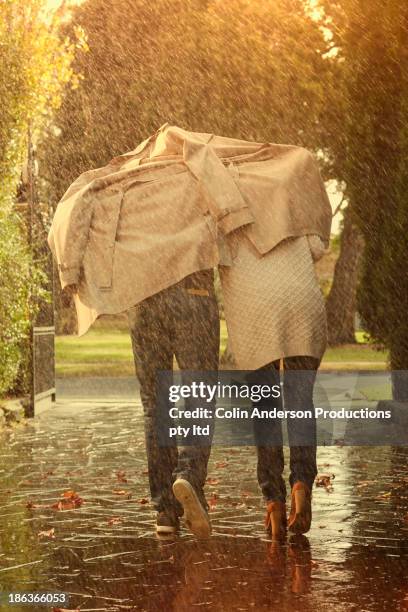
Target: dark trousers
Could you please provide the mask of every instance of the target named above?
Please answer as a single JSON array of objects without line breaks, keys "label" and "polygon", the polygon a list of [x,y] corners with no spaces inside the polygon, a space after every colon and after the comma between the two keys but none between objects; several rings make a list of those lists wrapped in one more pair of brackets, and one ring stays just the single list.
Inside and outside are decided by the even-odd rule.
[{"label": "dark trousers", "polygon": [[188,276],[179,283],[148,298],[128,311],[128,316],[137,377],[139,381],[144,414],[146,446],[150,489],[152,501],[157,511],[169,510],[182,515],[182,508],[173,495],[172,485],[176,477],[186,478],[194,487],[201,501],[205,504],[203,492],[207,471],[207,467],[211,446],[186,446],[178,449],[174,446],[160,445],[157,401],[158,381],[157,375],[160,370],[172,370],[175,355],[180,370],[217,371],[219,358],[219,342],[220,332],[218,307],[215,296],[212,270],[206,270]]},{"label": "dark trousers", "polygon": [[[320,361],[314,358],[306,356],[284,358],[283,390],[284,410],[311,410],[313,418],[309,419],[287,419],[288,435],[290,450],[290,476],[289,480],[291,487],[298,481],[304,482],[311,490],[317,473],[316,458],[316,421],[314,416],[313,389]],[[254,420],[254,434],[257,445],[257,473],[259,485],[266,501],[286,501],[286,486],[282,476],[284,467],[284,458],[282,444],[282,425],[279,419],[262,419],[258,421]],[[279,375],[280,361],[276,361],[256,371],[251,376],[251,382],[265,382],[267,376],[269,384],[279,384]],[[273,406],[282,407],[281,396],[280,400],[262,400],[253,404],[260,409],[267,409]]]}]

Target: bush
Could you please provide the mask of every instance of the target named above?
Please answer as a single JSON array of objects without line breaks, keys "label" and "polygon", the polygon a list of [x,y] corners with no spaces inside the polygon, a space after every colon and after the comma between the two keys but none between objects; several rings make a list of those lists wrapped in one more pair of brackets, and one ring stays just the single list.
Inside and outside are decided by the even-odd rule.
[{"label": "bush", "polygon": [[8,215],[0,214],[0,268],[1,272],[0,299],[0,396],[6,393],[12,386],[17,376],[22,358],[21,344],[27,338],[29,331],[29,322],[34,313],[33,288],[39,280],[39,273],[33,269],[31,258],[21,231],[20,222],[15,214]]},{"label": "bush", "polygon": [[41,270],[41,262],[34,262],[29,248],[24,224],[15,211],[13,207],[23,161],[26,155],[28,132],[34,142],[51,120],[52,112],[61,102],[61,92],[64,85],[76,81],[71,65],[77,47],[85,46],[80,36],[74,44],[69,39],[60,40],[57,34],[57,19],[47,20],[45,14],[46,0],[3,0],[0,4],[0,95],[0,397],[12,388],[21,369],[20,381],[25,385],[28,369],[20,366],[29,362],[29,328],[34,316],[38,299],[44,297],[42,289],[44,276]]}]

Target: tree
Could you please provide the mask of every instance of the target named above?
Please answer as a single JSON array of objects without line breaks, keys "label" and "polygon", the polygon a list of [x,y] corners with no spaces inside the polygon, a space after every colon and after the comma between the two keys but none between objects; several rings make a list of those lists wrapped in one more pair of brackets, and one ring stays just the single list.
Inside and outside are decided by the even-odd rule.
[{"label": "tree", "polygon": [[[325,4],[327,13],[331,15],[334,35],[344,62],[347,112],[345,116],[344,133],[346,158],[343,167],[352,220],[360,228],[365,240],[360,284],[358,294],[358,307],[367,330],[374,340],[389,348],[391,370],[408,370],[408,321],[406,314],[408,299],[408,275],[406,271],[406,260],[408,249],[408,198],[407,194],[408,164],[408,54],[406,42],[408,34],[408,6],[404,0],[390,0],[386,4],[380,0],[339,0]],[[395,389],[397,395],[408,399],[407,389]]]},{"label": "tree", "polygon": [[355,343],[355,317],[357,309],[357,291],[363,247],[363,240],[361,232],[352,219],[350,211],[347,207],[344,213],[343,227],[340,239],[340,251],[335,266],[332,285],[326,303],[328,327],[328,343],[332,346]]},{"label": "tree", "polygon": [[324,57],[326,43],[317,23],[306,13],[302,0],[231,0],[227,3],[210,0],[157,0],[153,3],[146,0],[87,0],[73,10],[71,21],[66,30],[69,34],[78,25],[86,32],[90,52],[77,58],[75,67],[84,77],[77,89],[67,91],[60,109],[42,147],[42,171],[49,196],[55,204],[72,180],[84,170],[105,164],[110,158],[132,148],[166,121],[194,130],[215,132],[251,139],[294,143],[314,149],[325,149],[329,144],[324,125],[326,113],[328,76],[332,62]]}]

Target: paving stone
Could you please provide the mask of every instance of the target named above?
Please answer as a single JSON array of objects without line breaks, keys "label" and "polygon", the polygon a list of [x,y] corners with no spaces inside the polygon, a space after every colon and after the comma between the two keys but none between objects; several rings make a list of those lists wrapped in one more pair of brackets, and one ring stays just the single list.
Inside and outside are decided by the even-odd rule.
[{"label": "paving stone", "polygon": [[[313,611],[367,611],[402,610],[407,606],[408,542],[408,447],[321,447],[318,452],[319,472],[334,474],[330,488],[316,487],[313,492],[313,526],[308,536],[292,537],[279,547],[266,538],[263,528],[263,505],[256,482],[256,454],[254,448],[213,448],[206,490],[214,533],[208,541],[197,542],[183,526],[177,541],[158,541],[154,533],[154,514],[149,503],[141,402],[63,402],[22,427],[3,431],[0,438],[0,583],[3,591],[59,591],[71,594],[67,608],[116,612],[132,610],[189,612],[196,609],[224,612],[254,610]],[[15,606],[10,610],[25,612],[31,608]],[[69,498],[79,500],[69,509]]]}]

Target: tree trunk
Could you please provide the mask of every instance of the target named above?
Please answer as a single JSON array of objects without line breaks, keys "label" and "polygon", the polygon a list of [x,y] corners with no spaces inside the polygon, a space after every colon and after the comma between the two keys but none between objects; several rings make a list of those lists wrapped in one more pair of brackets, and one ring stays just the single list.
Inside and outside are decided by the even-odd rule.
[{"label": "tree trunk", "polygon": [[361,233],[353,223],[349,210],[346,209],[343,229],[340,242],[340,254],[335,266],[333,282],[327,301],[328,341],[331,346],[355,342],[356,295],[360,263],[364,245]]}]

